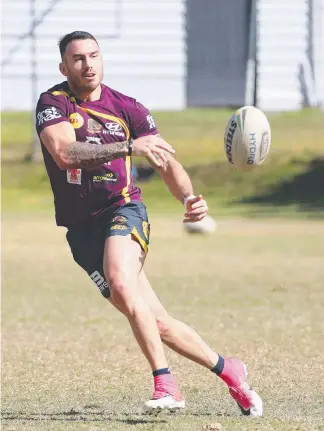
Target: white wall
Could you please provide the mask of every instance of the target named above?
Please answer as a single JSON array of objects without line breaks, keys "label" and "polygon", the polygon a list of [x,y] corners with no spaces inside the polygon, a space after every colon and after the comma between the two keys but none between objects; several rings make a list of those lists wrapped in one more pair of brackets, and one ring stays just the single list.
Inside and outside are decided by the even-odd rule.
[{"label": "white wall", "polygon": [[314,30],[313,33],[314,55],[315,65],[314,69],[315,75],[315,84],[317,99],[320,106],[324,109],[324,0],[313,0],[314,13],[313,22],[313,26]]},{"label": "white wall", "polygon": [[299,77],[300,66],[303,66],[308,72],[309,68],[306,55],[308,35],[307,22],[307,0],[259,0],[257,4],[257,48],[259,56],[258,81],[258,106],[266,110],[295,110],[301,107],[303,99]]},{"label": "white wall", "polygon": [[[78,29],[89,31],[98,37],[105,60],[105,83],[120,91],[137,98],[152,109],[182,109],[186,104],[186,67],[185,0],[93,0],[89,2],[81,0],[35,0],[37,20],[52,4],[53,8],[36,30],[37,40],[38,87],[37,94],[64,79],[58,71],[59,53],[56,40],[66,33]],[[258,106],[266,110],[293,110],[302,108],[303,98],[299,76],[300,65],[304,68],[307,94],[312,104],[324,104],[324,0],[312,0],[314,9],[313,30],[313,45],[315,65],[315,80],[313,81],[307,55],[308,31],[307,0],[257,0],[257,15],[259,64],[258,73]],[[28,33],[31,25],[30,10],[30,0],[2,0],[2,62],[9,57],[10,62],[2,68],[2,109],[33,109],[31,78],[31,40],[23,35]],[[10,48],[19,48],[11,55]]]},{"label": "white wall", "polygon": [[[64,79],[58,71],[59,53],[57,45],[57,39],[66,33],[76,30],[88,31],[98,38],[105,61],[105,74],[104,83],[122,92],[137,98],[152,109],[182,109],[185,105],[185,71],[186,67],[185,44],[185,0],[93,0],[89,2],[77,0],[60,0],[37,28],[37,71],[39,79],[37,92],[41,92]],[[31,70],[31,41],[25,38],[18,44],[19,48],[10,58],[10,63],[2,69],[2,109],[32,109]],[[30,4],[29,0],[2,0],[2,35],[14,35],[14,39],[2,38],[2,60],[5,60],[11,48],[17,45],[17,38],[29,30],[31,22],[29,12]],[[36,13],[37,19],[56,0],[36,0]]]}]

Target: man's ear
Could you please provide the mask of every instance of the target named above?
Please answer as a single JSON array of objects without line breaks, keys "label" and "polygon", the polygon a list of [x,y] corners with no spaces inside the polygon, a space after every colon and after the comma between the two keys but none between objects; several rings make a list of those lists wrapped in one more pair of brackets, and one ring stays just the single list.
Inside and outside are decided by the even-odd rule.
[{"label": "man's ear", "polygon": [[59,64],[59,69],[61,73],[65,76],[67,76],[67,72],[65,64],[62,62]]}]

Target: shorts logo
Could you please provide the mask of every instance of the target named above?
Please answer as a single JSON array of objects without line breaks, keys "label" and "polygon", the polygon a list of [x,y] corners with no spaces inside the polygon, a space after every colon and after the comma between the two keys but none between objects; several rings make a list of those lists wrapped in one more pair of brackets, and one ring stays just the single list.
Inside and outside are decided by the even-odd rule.
[{"label": "shorts logo", "polygon": [[84,123],[84,120],[80,113],[72,113],[69,117],[69,121],[72,125],[74,129],[77,129],[82,127]]},{"label": "shorts logo", "polygon": [[97,121],[93,119],[89,119],[88,122],[88,132],[91,133],[100,133],[102,129],[102,128],[101,124],[97,122]]},{"label": "shorts logo", "polygon": [[147,241],[149,239],[150,229],[149,223],[145,221],[142,222],[142,227],[144,235]]},{"label": "shorts logo", "polygon": [[41,125],[45,122],[53,120],[59,118],[63,117],[62,116],[59,110],[55,107],[50,107],[52,108],[48,108],[42,111],[37,114],[38,125],[40,126]]},{"label": "shorts logo", "polygon": [[156,127],[155,121],[152,115],[148,115],[146,118],[147,121],[149,126],[150,130],[156,128]]},{"label": "shorts logo", "polygon": [[91,280],[93,281],[100,291],[101,292],[105,291],[104,290],[109,288],[107,283],[104,278],[98,271],[94,271],[90,276]]},{"label": "shorts logo", "polygon": [[82,174],[82,170],[80,169],[69,169],[71,170],[67,170],[67,182],[71,184],[74,184],[81,185]]},{"label": "shorts logo", "polygon": [[111,226],[111,230],[127,230],[127,226],[121,224],[118,224]]},{"label": "shorts logo", "polygon": [[113,223],[125,223],[127,222],[127,218],[124,216],[119,215],[115,216],[112,220]]}]

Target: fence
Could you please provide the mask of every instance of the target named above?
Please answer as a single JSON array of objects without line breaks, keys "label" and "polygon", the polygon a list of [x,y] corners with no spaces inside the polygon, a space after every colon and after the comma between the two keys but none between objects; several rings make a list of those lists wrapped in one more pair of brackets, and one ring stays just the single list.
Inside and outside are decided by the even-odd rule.
[{"label": "fence", "polygon": [[39,93],[62,79],[58,71],[59,53],[55,46],[59,37],[75,29],[81,29],[93,32],[101,44],[105,60],[106,74],[105,78],[112,87],[138,98],[152,109],[181,109],[187,106],[225,106],[229,104],[257,103],[262,109],[298,109],[305,105],[324,106],[324,0],[229,0],[222,2],[211,0],[115,0],[83,2],[76,0],[2,0],[2,109],[29,110],[34,108]]}]

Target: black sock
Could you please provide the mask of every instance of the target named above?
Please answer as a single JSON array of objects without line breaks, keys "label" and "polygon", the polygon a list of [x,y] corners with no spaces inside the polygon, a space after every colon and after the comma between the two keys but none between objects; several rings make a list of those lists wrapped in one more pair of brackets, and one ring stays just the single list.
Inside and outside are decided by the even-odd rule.
[{"label": "black sock", "polygon": [[169,368],[163,368],[161,369],[155,370],[152,372],[153,376],[154,377],[167,374],[171,374],[171,372]]},{"label": "black sock", "polygon": [[215,367],[210,370],[219,376],[222,372],[224,368],[224,359],[223,357],[219,355],[219,358],[217,363]]}]

